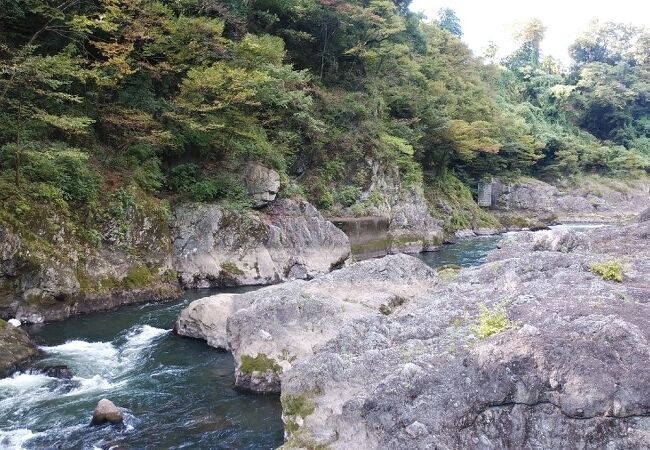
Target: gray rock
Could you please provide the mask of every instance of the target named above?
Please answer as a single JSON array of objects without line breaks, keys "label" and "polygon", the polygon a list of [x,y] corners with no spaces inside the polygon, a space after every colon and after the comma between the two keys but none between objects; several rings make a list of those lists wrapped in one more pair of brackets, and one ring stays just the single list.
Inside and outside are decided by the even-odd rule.
[{"label": "gray rock", "polygon": [[269,204],[263,212],[237,213],[216,205],[200,204],[185,204],[177,207],[174,213],[174,265],[183,286],[187,288],[200,288],[214,286],[257,285],[271,284],[293,278],[309,278],[316,274],[326,272],[343,263],[351,253],[348,237],[330,222],[325,220],[315,208],[307,202],[281,199]]},{"label": "gray rock", "polygon": [[[455,282],[436,282],[388,315],[367,314],[338,323],[338,332],[304,358],[300,358],[282,375],[283,419],[290,425],[287,445],[327,446],[334,449],[361,448],[374,449],[489,448],[650,448],[650,367],[645,363],[650,355],[650,282],[650,224],[592,230],[581,238],[547,236],[539,242],[529,237],[507,245],[510,253],[477,268],[462,270]],[[589,270],[593,261],[620,261],[626,275],[623,283],[607,281]],[[493,336],[480,334],[482,304],[491,312],[505,311],[507,321]],[[263,316],[281,322],[284,317],[266,308]],[[353,302],[361,292],[348,288],[348,302]],[[256,327],[267,329],[268,319],[257,319]],[[566,251],[559,242],[568,242]],[[337,274],[343,278],[348,268]]]},{"label": "gray rock", "polygon": [[115,425],[121,425],[124,419],[122,411],[112,402],[107,399],[101,399],[98,403],[93,413],[93,416],[91,422],[92,425],[101,425],[108,423]]},{"label": "gray rock", "polygon": [[599,177],[585,177],[579,185],[559,184],[555,186],[536,179],[524,178],[509,184],[496,183],[495,188],[498,193],[496,197],[495,213],[505,225],[522,224],[528,222],[525,226],[529,228],[543,224],[552,224],[558,220],[562,222],[617,222],[628,219],[637,215],[647,208],[650,201],[650,185],[644,180],[628,182]]},{"label": "gray rock", "polygon": [[[441,222],[431,216],[428,206],[425,200],[422,186],[403,186],[400,177],[399,167],[381,164],[372,160],[368,160],[368,169],[371,175],[369,185],[359,198],[359,203],[343,211],[343,216],[347,222],[357,215],[354,209],[363,206],[366,211],[366,217],[361,218],[362,221],[373,221],[384,218],[388,219],[388,227],[376,235],[374,241],[365,237],[356,241],[354,233],[350,235],[353,248],[359,249],[354,254],[362,257],[388,254],[405,253],[410,254],[436,250],[443,243],[443,233]],[[369,203],[374,206],[368,208]]]},{"label": "gray rock", "polygon": [[650,208],[648,208],[639,215],[638,221],[641,222],[650,221]]},{"label": "gray rock", "polygon": [[0,319],[0,377],[6,376],[10,374],[32,358],[37,355],[38,351],[36,347],[26,332]]},{"label": "gray rock", "polygon": [[335,336],[346,323],[353,319],[371,316],[384,317],[404,308],[413,297],[429,290],[438,283],[435,272],[419,260],[405,255],[394,255],[382,259],[361,262],[307,282],[299,280],[243,294],[222,294],[195,301],[181,313],[175,328],[179,334],[207,340],[207,344],[232,351],[237,364],[236,384],[241,387],[263,392],[279,390],[281,378],[297,362],[312,354],[316,349]]},{"label": "gray rock", "polygon": [[273,170],[256,163],[251,163],[246,167],[245,182],[246,186],[249,193],[255,201],[255,205],[259,207],[266,205],[275,199],[280,189],[280,177],[278,173]]}]

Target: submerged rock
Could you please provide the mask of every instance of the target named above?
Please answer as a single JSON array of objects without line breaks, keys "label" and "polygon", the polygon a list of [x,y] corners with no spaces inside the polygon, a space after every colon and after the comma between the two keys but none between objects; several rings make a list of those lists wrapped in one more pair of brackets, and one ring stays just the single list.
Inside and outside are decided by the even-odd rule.
[{"label": "submerged rock", "polygon": [[101,399],[98,403],[93,413],[93,416],[91,421],[91,425],[101,425],[108,423],[115,425],[119,425],[123,423],[123,413],[113,402],[107,399]]},{"label": "submerged rock", "polygon": [[26,332],[0,319],[0,377],[9,375],[25,363],[31,358],[37,355],[38,351],[36,347]]},{"label": "submerged rock", "polygon": [[282,199],[269,204],[261,213],[241,213],[228,210],[218,205],[196,204],[181,205],[175,211],[174,265],[184,288],[201,288],[215,286],[256,285],[272,284],[288,279],[309,278],[316,274],[327,272],[343,263],[351,253],[348,237],[330,222],[325,220],[315,208],[307,202]]},{"label": "submerged rock", "polygon": [[62,365],[55,366],[44,366],[37,369],[49,377],[68,380],[72,379],[74,376],[74,372],[68,366]]}]

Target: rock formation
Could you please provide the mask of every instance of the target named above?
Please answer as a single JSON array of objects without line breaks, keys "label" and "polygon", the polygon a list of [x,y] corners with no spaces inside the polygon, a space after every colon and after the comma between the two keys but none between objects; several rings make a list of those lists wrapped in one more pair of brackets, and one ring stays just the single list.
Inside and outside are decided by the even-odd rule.
[{"label": "rock formation", "polygon": [[9,324],[0,319],[0,377],[8,375],[31,358],[37,355],[38,351],[26,332]]},{"label": "rock formation", "polygon": [[579,185],[551,185],[539,180],[528,178],[505,184],[495,183],[496,195],[495,213],[504,224],[513,228],[530,227],[539,224],[549,224],[557,221],[564,222],[618,222],[635,216],[645,209],[650,202],[650,185],[644,180],[627,182],[601,178],[586,177]]},{"label": "rock formation", "polygon": [[174,214],[174,266],[184,287],[195,288],[214,286],[259,285],[276,283],[288,279],[302,279],[326,272],[343,263],[349,255],[350,249],[348,238],[330,222],[326,221],[314,207],[307,202],[282,199],[269,204],[262,212],[239,213],[216,205],[202,204],[185,204],[178,207]]},{"label": "rock formation", "polygon": [[212,320],[203,320],[203,328],[182,322],[195,321],[198,311],[194,305],[194,318],[182,317],[176,329],[188,329],[235,354],[238,385],[260,391],[281,389],[287,448],[304,447],[391,449],[461,448],[645,448],[650,446],[650,367],[646,363],[650,350],[650,317],[647,300],[650,295],[650,222],[644,222],[617,229],[610,226],[581,235],[570,232],[525,233],[506,240],[482,267],[459,270],[451,268],[436,272],[404,254],[360,263],[308,282],[298,281],[237,296],[202,299],[201,307],[213,313]]},{"label": "rock formation", "polygon": [[245,176],[245,182],[248,192],[254,200],[255,206],[261,207],[266,205],[275,199],[280,189],[280,177],[278,173],[259,164],[252,163],[247,166]]},{"label": "rock formation", "polygon": [[123,423],[123,413],[113,402],[107,399],[101,399],[98,403],[93,413],[93,416],[91,422],[92,425],[101,425],[108,423],[115,425],[119,425]]}]

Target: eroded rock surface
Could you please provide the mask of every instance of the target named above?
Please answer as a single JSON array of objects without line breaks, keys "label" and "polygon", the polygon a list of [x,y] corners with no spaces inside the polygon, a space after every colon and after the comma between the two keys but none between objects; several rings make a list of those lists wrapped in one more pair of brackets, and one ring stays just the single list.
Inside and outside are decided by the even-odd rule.
[{"label": "eroded rock surface", "polygon": [[536,179],[523,178],[515,182],[506,184],[496,183],[494,189],[497,189],[495,212],[502,222],[511,228],[532,227],[557,221],[564,222],[617,222],[628,219],[642,212],[650,203],[650,184],[643,180],[627,182],[604,178],[585,177],[579,185],[552,185]]},{"label": "eroded rock surface", "polygon": [[391,314],[405,306],[410,300],[435,286],[436,278],[434,271],[417,259],[403,255],[396,255],[377,260],[361,262],[343,270],[336,271],[308,282],[299,280],[243,294],[222,294],[195,301],[183,311],[176,325],[176,330],[179,334],[207,340],[208,344],[231,351],[237,363],[236,382],[238,386],[264,392],[279,390],[281,376],[298,361],[309,355],[338,333],[343,325],[353,319]]},{"label": "eroded rock surface", "polygon": [[330,222],[325,220],[315,208],[307,202],[282,199],[269,204],[262,213],[250,212],[246,214],[228,210],[217,205],[201,204],[187,204],[179,206],[174,212],[174,265],[184,288],[201,288],[215,286],[260,285],[276,283],[288,279],[302,279],[326,272],[343,263],[351,253],[348,237]]},{"label": "eroded rock surface", "polygon": [[[650,354],[650,320],[648,314],[650,240],[650,224],[619,229],[605,228],[581,235],[556,237],[551,233],[529,233],[504,244],[483,267],[462,270],[456,279],[410,302],[396,314],[348,322],[337,335],[312,356],[298,363],[283,379],[282,387],[285,422],[291,444],[307,446],[321,444],[336,448],[540,448],[647,448],[650,444],[650,400],[650,369],[645,362]],[[503,309],[509,322],[496,334],[480,338],[481,304],[492,314]],[[606,281],[591,271],[593,262],[619,261],[625,273],[623,283]]]},{"label": "eroded rock surface", "polygon": [[20,329],[15,327],[0,319],[0,377],[8,375],[37,354],[38,350],[26,332]]},{"label": "eroded rock surface", "polygon": [[[235,303],[218,296],[204,302],[207,306],[224,302],[208,338],[233,352],[238,363],[236,377],[239,386],[261,391],[281,389],[287,448],[325,446],[336,449],[515,448],[650,448],[650,340],[650,221],[619,228],[607,227],[580,234],[565,230],[520,234],[507,238],[486,264],[477,268],[436,272],[405,254],[363,262],[308,282],[298,281],[237,296]],[[622,269],[622,282],[609,281],[594,269],[596,263],[612,263]]]}]

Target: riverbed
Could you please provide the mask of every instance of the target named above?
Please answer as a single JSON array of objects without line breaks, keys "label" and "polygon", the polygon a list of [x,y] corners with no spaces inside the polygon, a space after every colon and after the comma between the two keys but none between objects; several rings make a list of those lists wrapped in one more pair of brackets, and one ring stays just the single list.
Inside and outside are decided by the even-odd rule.
[{"label": "riverbed", "polygon": [[[283,444],[283,429],[279,397],[274,395],[255,395],[234,389],[234,365],[231,354],[210,348],[202,341],[178,337],[171,330],[181,310],[194,300],[220,291],[189,291],[181,301],[171,304],[148,304],[78,317],[29,329],[44,353],[43,365],[67,365],[75,374],[71,380],[52,378],[37,372],[19,373],[10,378],[0,379],[0,448],[5,449],[256,449],[271,449]],[[465,267],[481,264],[503,236],[488,236],[461,240],[458,244],[444,246],[438,251],[418,256],[432,268],[451,263]],[[101,398],[108,398],[126,410],[125,427],[89,427],[93,409]]]}]

